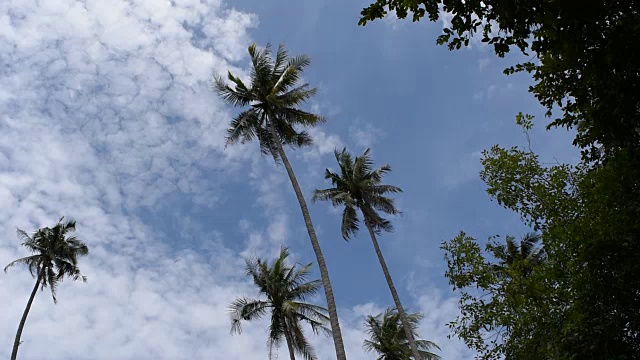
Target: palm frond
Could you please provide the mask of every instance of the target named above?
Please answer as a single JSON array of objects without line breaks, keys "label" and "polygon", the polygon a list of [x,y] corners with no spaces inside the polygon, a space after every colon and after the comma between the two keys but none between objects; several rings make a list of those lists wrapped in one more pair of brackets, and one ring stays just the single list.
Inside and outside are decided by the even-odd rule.
[{"label": "palm frond", "polygon": [[59,222],[59,223],[56,227],[60,226],[61,228],[61,234],[59,234],[65,236],[70,232],[75,232],[76,230],[76,221],[72,219],[70,219],[64,223],[61,221],[65,218],[63,217],[62,217]]},{"label": "palm frond", "polygon": [[368,192],[374,195],[382,195],[390,193],[401,193],[402,189],[398,187],[390,185],[371,185],[367,187]]},{"label": "palm frond", "polygon": [[4,269],[5,274],[9,268],[14,266],[18,264],[21,264],[29,266],[32,276],[36,276],[35,275],[31,269],[32,265],[35,264],[39,264],[40,259],[40,255],[31,255],[33,256],[24,257],[10,262]]},{"label": "palm frond", "polygon": [[281,344],[283,335],[286,330],[286,326],[282,320],[282,317],[277,313],[271,317],[271,322],[270,322],[268,338],[269,353],[269,357],[272,357],[273,348],[277,347]]},{"label": "palm frond", "polygon": [[371,227],[376,234],[378,234],[382,231],[393,232],[393,227],[390,221],[382,217],[370,206],[362,206],[361,210],[364,216],[366,224]]},{"label": "palm frond", "polygon": [[333,200],[337,195],[341,193],[339,190],[334,188],[329,188],[331,189],[317,189],[313,191],[312,200],[312,202]]},{"label": "palm frond", "polygon": [[238,298],[230,304],[229,310],[231,313],[231,320],[232,322],[231,333],[242,333],[241,320],[248,321],[258,319],[265,315],[270,305],[268,302],[250,299],[242,297],[243,298]]},{"label": "palm frond", "polygon": [[368,175],[372,172],[373,162],[370,155],[370,150],[368,147],[361,156],[357,156],[354,161],[353,170],[354,177],[360,179],[366,179]]},{"label": "palm frond", "polygon": [[290,297],[297,299],[304,300],[316,294],[319,290],[321,286],[321,283],[318,279],[313,281],[307,282],[296,286],[290,290]]},{"label": "palm frond", "polygon": [[274,79],[279,79],[282,75],[282,74],[286,69],[285,65],[289,58],[288,52],[283,44],[279,44],[273,66],[273,71],[271,77]]},{"label": "palm frond", "polygon": [[528,257],[534,250],[536,246],[541,240],[541,237],[538,233],[530,232],[525,234],[522,238],[520,242],[520,247],[521,257],[524,259]]},{"label": "palm frond", "polygon": [[22,241],[23,244],[32,241],[32,238],[24,231],[18,228],[16,230],[16,234],[19,240]]},{"label": "palm frond", "polygon": [[280,94],[286,91],[297,84],[300,78],[301,74],[305,67],[309,66],[311,64],[311,60],[308,56],[304,55],[300,55],[292,58],[289,58],[286,66],[283,70],[281,74],[275,81],[272,92],[272,95]]},{"label": "palm frond", "polygon": [[257,136],[256,129],[260,127],[261,120],[257,110],[255,109],[251,109],[241,112],[240,114],[233,118],[227,131],[227,134],[225,140],[227,145],[234,144],[238,142],[245,143],[254,140]]},{"label": "palm frond", "polygon": [[342,217],[341,230],[342,235],[344,240],[350,240],[351,236],[356,234],[359,229],[359,220],[356,209],[355,207],[350,205],[346,205],[343,211]]},{"label": "palm frond", "polygon": [[387,197],[381,196],[366,196],[364,198],[365,202],[375,209],[383,212],[387,214],[394,215],[399,214],[399,212],[396,208],[393,199]]},{"label": "palm frond", "polygon": [[45,268],[45,275],[42,283],[44,288],[48,286],[51,292],[52,298],[55,305],[57,302],[57,287],[60,280],[51,266]]},{"label": "palm frond", "polygon": [[236,84],[235,89],[229,86],[225,80],[221,76],[217,75],[214,78],[211,83],[211,87],[224,102],[232,106],[237,107],[247,106],[255,100],[250,92],[239,78],[235,77],[231,72],[228,72],[227,78]]},{"label": "palm frond", "polygon": [[[411,355],[410,347],[399,317],[397,310],[392,308],[388,308],[382,313],[375,316],[368,316],[365,323],[369,339],[365,340],[363,344],[363,349],[368,352],[375,352],[379,354],[379,359],[409,359]],[[422,360],[436,360],[441,358],[430,351],[433,349],[441,350],[435,343],[427,340],[416,340]],[[423,316],[418,313],[407,313],[413,338],[417,339],[419,335],[417,331],[419,321]]]},{"label": "palm frond", "polygon": [[276,116],[279,122],[283,122],[292,126],[296,126],[311,127],[316,126],[327,121],[325,118],[319,115],[308,112],[298,109],[288,107],[280,109],[276,112]]},{"label": "palm frond", "polygon": [[379,183],[383,180],[382,179],[383,176],[391,171],[391,169],[390,165],[386,164],[385,164],[372,171],[368,174],[367,178],[371,180],[375,183]]},{"label": "palm frond", "polygon": [[268,92],[272,81],[271,75],[273,67],[273,61],[271,58],[271,47],[269,43],[264,47],[265,48],[259,49],[256,44],[249,45],[248,51],[250,55],[252,66],[250,73],[252,88],[256,88],[263,93]]},{"label": "palm frond", "polygon": [[[310,88],[310,84],[304,83],[306,84],[299,85],[293,88],[286,92],[280,94],[276,96],[273,100],[282,110],[287,110],[291,113],[291,110],[299,110],[295,108],[301,104],[304,103],[314,96],[315,96],[317,92],[317,88]],[[314,116],[323,119],[316,115]],[[306,113],[312,115],[314,114]]]}]

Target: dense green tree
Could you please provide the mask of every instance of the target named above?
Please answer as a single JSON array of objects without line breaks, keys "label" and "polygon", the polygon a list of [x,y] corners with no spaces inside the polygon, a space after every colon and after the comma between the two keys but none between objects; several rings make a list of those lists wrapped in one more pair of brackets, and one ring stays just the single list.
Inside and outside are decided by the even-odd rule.
[{"label": "dense green tree", "polygon": [[[386,309],[383,313],[376,316],[368,316],[366,320],[366,326],[369,339],[364,341],[363,348],[368,352],[376,352],[378,355],[377,360],[410,360],[412,355],[412,351],[409,345],[404,327],[401,323],[399,313],[394,309]],[[427,340],[421,340],[417,331],[419,322],[423,318],[422,314],[416,313],[408,313],[406,317],[410,326],[411,335],[414,340],[418,348],[419,356],[417,359],[424,360],[437,360],[441,357],[431,352],[435,349],[441,349],[434,343]]]},{"label": "dense green tree", "polygon": [[[548,338],[558,334],[557,325],[548,323],[551,314],[545,310],[545,304],[550,298],[543,299],[541,295],[551,295],[542,287],[548,285],[542,276],[541,263],[530,261],[532,257],[522,257],[513,237],[508,237],[505,243],[500,242],[497,236],[487,243],[484,252],[477,241],[461,232],[457,237],[443,244],[448,265],[446,274],[455,291],[460,293],[460,315],[449,325],[455,335],[459,337],[471,348],[477,351],[479,359],[553,359],[555,340]],[[505,250],[510,249],[515,250],[510,254]]]},{"label": "dense green tree", "polygon": [[309,213],[308,207],[292,167],[284,150],[285,145],[295,148],[311,145],[312,140],[309,134],[296,127],[311,127],[324,122],[324,117],[301,110],[299,106],[315,94],[317,90],[299,82],[302,72],[310,63],[310,58],[304,55],[290,58],[283,45],[279,46],[275,58],[272,57],[269,45],[259,50],[254,44],[248,48],[252,64],[248,86],[238,77],[229,72],[227,78],[232,83],[231,87],[222,77],[216,77],[213,83],[213,87],[225,102],[236,107],[248,107],[233,119],[226,138],[227,144],[244,143],[257,139],[262,152],[273,156],[275,161],[283,163],[295,192],[319,267],[331,322],[332,335],[338,360],[346,360],[345,352],[337,314],[336,306],[327,266]]},{"label": "dense green tree", "polygon": [[338,207],[344,207],[341,228],[343,238],[347,240],[359,230],[358,209],[362,213],[365,225],[369,232],[374,248],[406,333],[406,337],[413,352],[414,358],[419,359],[419,351],[412,337],[410,324],[406,316],[376,237],[381,230],[392,231],[392,226],[389,220],[383,218],[379,215],[378,211],[393,215],[398,213],[393,200],[385,195],[402,191],[399,187],[382,184],[382,176],[392,170],[388,164],[373,170],[373,164],[370,154],[370,149],[366,150],[363,155],[353,158],[344,148],[341,152],[335,150],[335,156],[340,169],[340,175],[326,169],[325,178],[331,180],[334,187],[327,189],[314,191],[313,200],[331,201],[332,205]]},{"label": "dense green tree", "polygon": [[534,251],[535,261],[512,244],[489,241],[484,251],[477,241],[463,234],[444,244],[448,266],[447,276],[456,291],[460,292],[461,316],[451,324],[453,332],[481,354],[483,358],[534,359],[635,359],[640,357],[640,244],[640,204],[640,189],[636,184],[640,171],[640,162],[623,150],[610,155],[605,163],[597,165],[582,163],[575,166],[543,164],[536,154],[516,148],[507,149],[495,146],[484,153],[482,178],[488,186],[488,193],[501,205],[518,213],[525,223],[540,233],[544,252]]},{"label": "dense green tree", "polygon": [[303,322],[310,325],[314,333],[323,332],[330,336],[330,330],[325,326],[329,321],[325,308],[305,302],[307,298],[316,294],[321,286],[320,280],[306,281],[310,271],[311,263],[299,267],[287,265],[286,261],[289,255],[288,249],[284,248],[280,252],[279,257],[271,264],[259,258],[247,261],[247,275],[251,277],[259,291],[266,299],[262,300],[250,299],[243,297],[237,299],[231,304],[232,318],[232,332],[241,332],[241,321],[249,321],[259,319],[266,315],[270,315],[269,339],[269,356],[271,360],[273,347],[277,347],[284,337],[289,351],[290,359],[295,360],[295,352],[305,359],[316,359],[315,351],[306,338],[302,326]]},{"label": "dense green tree", "polygon": [[[525,71],[532,73],[535,84],[529,89],[547,109],[549,117],[557,105],[563,114],[552,121],[551,126],[571,127],[577,130],[575,144],[584,149],[585,158],[592,160],[604,159],[619,148],[637,153],[640,146],[640,51],[631,40],[640,36],[640,1],[634,0],[576,2],[572,1],[519,0],[377,0],[361,12],[360,25],[385,16],[392,10],[400,20],[410,15],[414,22],[426,17],[432,21],[451,16],[436,42],[448,45],[450,49],[458,49],[469,44],[474,36],[493,46],[495,53],[501,57],[515,47],[532,60],[507,69],[506,73]],[[540,60],[533,63],[531,55]]]},{"label": "dense green tree", "polygon": [[76,230],[75,221],[68,221],[63,223],[63,218],[53,227],[45,227],[38,230],[30,237],[24,230],[17,229],[17,235],[23,246],[33,254],[10,262],[4,269],[5,273],[8,268],[18,264],[27,265],[32,276],[36,278],[36,282],[29,299],[18,328],[13,347],[11,359],[16,360],[21,337],[27,317],[37,291],[39,287],[43,290],[46,286],[50,288],[54,303],[57,303],[56,294],[58,284],[63,281],[64,277],[69,277],[76,280],[86,281],[86,277],[82,276],[78,267],[77,257],[89,254],[87,246],[75,236],[69,235]]}]

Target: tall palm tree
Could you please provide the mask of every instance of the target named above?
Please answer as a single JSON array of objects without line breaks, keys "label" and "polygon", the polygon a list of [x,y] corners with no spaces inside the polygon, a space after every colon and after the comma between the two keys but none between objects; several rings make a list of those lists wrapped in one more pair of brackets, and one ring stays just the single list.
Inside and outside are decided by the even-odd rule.
[{"label": "tall palm tree", "polygon": [[382,230],[393,231],[390,221],[381,217],[378,211],[393,215],[398,213],[393,200],[385,195],[389,193],[400,193],[401,189],[394,186],[382,184],[382,176],[392,170],[388,164],[373,170],[373,164],[370,154],[370,149],[365,150],[363,155],[354,158],[344,149],[340,151],[335,150],[335,156],[340,169],[340,176],[326,168],[325,178],[331,180],[334,187],[322,190],[314,190],[312,201],[324,200],[332,202],[333,206],[344,206],[341,229],[343,238],[347,240],[359,230],[358,208],[363,215],[364,223],[368,230],[376,253],[404,328],[415,359],[420,359],[418,349],[411,335],[411,329],[376,237]]},{"label": "tall palm tree", "polygon": [[279,345],[284,337],[288,348],[291,360],[295,360],[295,352],[305,359],[317,359],[313,348],[306,339],[301,323],[305,322],[310,325],[314,333],[323,332],[330,336],[330,331],[325,324],[329,321],[325,308],[305,302],[306,298],[315,294],[322,284],[319,280],[307,281],[312,263],[297,268],[286,264],[286,260],[289,255],[288,249],[282,248],[278,258],[270,265],[262,259],[247,260],[247,275],[251,276],[261,295],[266,296],[264,300],[247,299],[243,297],[237,299],[231,304],[232,318],[232,332],[241,332],[241,320],[252,321],[270,313],[269,343],[269,358],[272,358],[272,348]]},{"label": "tall palm tree", "polygon": [[[364,341],[363,348],[368,352],[377,352],[379,355],[376,360],[407,360],[411,359],[412,350],[411,350],[407,340],[406,334],[401,326],[398,312],[393,309],[387,309],[385,312],[376,316],[367,316],[366,322],[367,332],[370,338]],[[436,360],[441,358],[430,351],[434,349],[441,350],[435,343],[425,340],[415,340],[419,353],[418,359],[423,360]],[[411,328],[412,338],[419,338],[417,331],[418,325],[423,316],[418,313],[409,313],[407,318]]]},{"label": "tall palm tree", "polygon": [[257,138],[262,154],[270,154],[277,163],[283,163],[295,192],[317,261],[326,298],[337,359],[346,360],[345,351],[339,324],[334,296],[326,263],[319,244],[306,202],[294,172],[284,150],[285,145],[295,148],[311,145],[312,140],[309,134],[296,127],[311,127],[324,122],[324,117],[301,110],[299,106],[315,94],[317,90],[306,84],[300,84],[299,80],[303,70],[310,64],[310,58],[305,55],[290,57],[284,47],[280,44],[274,60],[269,45],[259,50],[254,43],[248,49],[252,64],[248,86],[238,77],[229,72],[227,76],[232,85],[228,84],[223,78],[217,76],[212,85],[218,94],[226,103],[238,107],[248,107],[232,120],[226,139],[226,145],[249,142]]},{"label": "tall palm tree", "polygon": [[47,227],[39,229],[31,237],[23,230],[17,229],[17,235],[22,244],[30,251],[32,255],[15,260],[7,265],[4,269],[5,273],[8,268],[18,264],[27,265],[32,276],[36,278],[36,282],[29,299],[19,325],[15,339],[11,357],[12,360],[16,359],[21,337],[25,323],[36,293],[39,286],[42,290],[46,287],[50,288],[54,303],[57,303],[56,294],[58,284],[62,281],[65,276],[77,280],[86,281],[86,277],[82,276],[77,265],[77,257],[87,255],[89,250],[82,241],[69,234],[75,231],[75,221],[68,221],[63,223],[61,218],[57,224],[51,228]]}]

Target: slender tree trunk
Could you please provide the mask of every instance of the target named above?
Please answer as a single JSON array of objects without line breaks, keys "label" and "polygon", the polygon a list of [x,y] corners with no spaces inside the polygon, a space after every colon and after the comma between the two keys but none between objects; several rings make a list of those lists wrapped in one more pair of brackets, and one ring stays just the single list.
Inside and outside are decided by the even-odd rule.
[{"label": "slender tree trunk", "polygon": [[13,347],[11,358],[11,360],[16,360],[17,356],[18,348],[20,344],[21,335],[29,312],[41,281],[41,275],[39,270],[38,275],[36,283],[33,289],[24,312],[19,325]]},{"label": "slender tree trunk", "polygon": [[330,322],[337,360],[347,360],[340,328],[335,301],[328,271],[312,222],[307,205],[291,165],[286,155],[281,142],[278,137],[273,126],[269,123],[270,130],[273,137],[273,141],[276,145],[279,154],[285,167],[299,203],[304,220],[309,236],[318,264],[328,307]]},{"label": "slender tree trunk", "polygon": [[389,271],[380,248],[374,231],[367,220],[365,218],[365,223],[370,234],[375,250],[377,256],[381,266],[393,299],[403,326],[406,336],[411,348],[411,350],[415,360],[423,360],[417,348],[411,329],[410,325],[407,319]]},{"label": "slender tree trunk", "polygon": [[289,353],[290,357],[290,360],[295,360],[295,354],[293,346],[293,340],[290,335],[287,328],[286,330],[285,328],[285,337]]}]

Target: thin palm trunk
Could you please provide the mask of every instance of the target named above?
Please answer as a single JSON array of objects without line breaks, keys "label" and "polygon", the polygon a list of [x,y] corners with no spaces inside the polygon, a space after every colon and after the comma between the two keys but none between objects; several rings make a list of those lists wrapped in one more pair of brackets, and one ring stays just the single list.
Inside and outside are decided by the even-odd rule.
[{"label": "thin palm trunk", "polygon": [[400,318],[413,355],[416,360],[421,360],[422,358],[417,348],[414,338],[413,338],[410,325],[407,319],[389,271],[378,243],[375,233],[365,217],[365,223],[370,234],[376,254],[378,258],[392,296]]},{"label": "thin palm trunk", "polygon": [[269,123],[270,130],[273,137],[273,141],[276,145],[279,154],[285,167],[300,206],[303,217],[318,264],[320,270],[321,278],[326,298],[332,332],[337,360],[346,360],[346,356],[339,323],[335,301],[328,271],[313,225],[306,202],[291,165],[286,155],[282,144],[277,135],[273,126]]},{"label": "thin palm trunk", "polygon": [[13,347],[11,358],[11,360],[16,360],[17,356],[18,348],[20,344],[21,335],[23,331],[26,320],[34,299],[41,281],[41,275],[39,270],[36,283],[33,289],[24,312],[19,325]]}]

